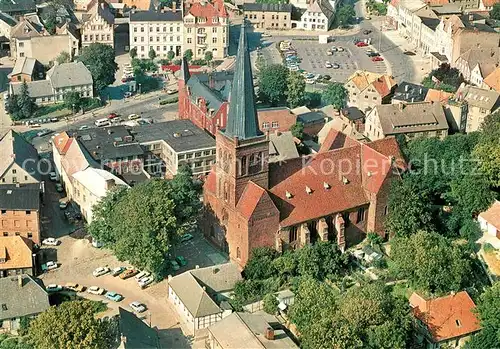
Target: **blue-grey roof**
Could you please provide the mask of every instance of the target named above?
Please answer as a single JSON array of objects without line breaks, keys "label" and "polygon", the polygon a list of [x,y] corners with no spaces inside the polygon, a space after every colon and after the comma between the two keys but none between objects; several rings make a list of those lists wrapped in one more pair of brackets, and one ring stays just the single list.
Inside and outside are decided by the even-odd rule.
[{"label": "blue-grey roof", "polygon": [[41,191],[39,183],[31,183],[27,184],[21,184],[17,187],[16,184],[0,184],[0,208],[7,210],[17,210],[22,211],[29,210],[36,211],[40,209],[40,195]]},{"label": "blue-grey roof", "polygon": [[292,5],[290,4],[280,4],[260,3],[244,3],[243,6],[243,10],[246,11],[253,11],[274,12],[286,12],[290,13],[292,10]]},{"label": "blue-grey roof", "polygon": [[255,93],[254,91],[250,57],[248,49],[246,29],[246,20],[241,27],[238,51],[236,59],[235,71],[232,88],[226,127],[224,134],[230,138],[237,137],[240,139],[247,139],[256,137],[261,135],[258,125],[258,121],[254,97]]},{"label": "blue-grey roof", "polygon": [[187,84],[190,89],[190,96],[196,103],[197,97],[202,97],[206,100],[207,106],[210,109],[218,110],[224,102],[223,95],[212,89],[211,89],[200,81],[197,75],[190,77]]},{"label": "blue-grey roof", "polygon": [[421,102],[425,100],[428,90],[429,89],[423,86],[407,82],[403,82],[396,87],[394,94],[393,99],[396,100],[408,102]]},{"label": "blue-grey roof", "polygon": [[123,343],[125,349],[147,349],[160,348],[158,335],[155,329],[148,326],[145,322],[138,318],[132,313],[127,311],[119,306],[119,312],[120,318],[119,322],[120,326],[120,335],[126,339]]},{"label": "blue-grey roof", "polygon": [[182,13],[180,10],[175,12],[171,11],[160,12],[156,11],[137,11],[130,14],[130,22],[163,22],[176,21],[183,22]]},{"label": "blue-grey roof", "polygon": [[[48,309],[50,306],[47,292],[41,285],[36,282],[34,278],[25,274],[24,275],[8,276],[9,277],[0,278],[0,290],[2,290],[0,301],[0,321],[7,319],[19,318],[19,317],[36,315]],[[21,284],[19,284],[19,276],[21,279]]]},{"label": "blue-grey roof", "polygon": [[15,1],[1,1],[0,4],[0,10],[1,12],[10,13],[21,13],[36,12],[36,8],[35,1],[33,0],[17,0]]}]

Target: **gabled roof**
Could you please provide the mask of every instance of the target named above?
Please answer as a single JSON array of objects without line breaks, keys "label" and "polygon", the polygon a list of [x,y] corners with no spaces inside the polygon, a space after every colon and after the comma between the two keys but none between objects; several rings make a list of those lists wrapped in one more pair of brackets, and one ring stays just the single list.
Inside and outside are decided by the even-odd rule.
[{"label": "gabled roof", "polygon": [[321,153],[336,149],[342,148],[346,148],[348,147],[357,145],[358,143],[357,141],[349,137],[345,134],[333,128],[331,128],[323,142],[319,151]]},{"label": "gabled roof", "polygon": [[235,71],[231,93],[231,99],[229,103],[229,108],[227,116],[227,124],[223,134],[230,138],[237,137],[241,140],[257,137],[262,134],[259,129],[257,114],[255,104],[255,95],[253,83],[252,71],[250,57],[248,47],[246,29],[246,23],[245,20],[241,27],[238,50],[235,66]]},{"label": "gabled roof", "polygon": [[366,71],[362,70],[358,70],[350,76],[347,80],[345,84],[347,85],[348,83],[352,81],[352,82],[358,89],[358,90],[362,91],[364,90],[375,81],[383,76],[382,74]]},{"label": "gabled roof", "polygon": [[314,0],[314,1],[310,3],[307,9],[308,11],[318,13],[323,13],[328,19],[332,18],[332,17],[335,12],[335,11],[332,6],[328,0]]},{"label": "gabled roof", "polygon": [[300,156],[297,150],[293,135],[290,131],[282,132],[277,131],[275,132],[269,132],[269,162],[284,161],[296,158]]},{"label": "gabled roof", "polygon": [[38,158],[38,154],[35,148],[21,136],[13,130],[9,130],[0,141],[0,177],[2,177],[7,169],[14,163],[22,167],[36,179],[40,180],[41,176],[37,170]]},{"label": "gabled roof", "polygon": [[157,11],[138,11],[130,13],[130,22],[183,22],[182,13],[179,9],[178,11],[163,11],[165,12]]},{"label": "gabled roof", "polygon": [[227,18],[228,14],[224,6],[223,1],[215,0],[211,1],[198,1],[192,4],[187,13],[192,15],[196,17],[206,18],[206,23],[212,23],[212,19],[220,17],[223,18]]},{"label": "gabled roof", "polygon": [[367,147],[371,148],[381,154],[390,158],[394,159],[394,163],[398,168],[402,169],[406,169],[406,163],[403,155],[400,149],[395,137],[387,137],[376,141],[365,143]]},{"label": "gabled roof", "polygon": [[52,139],[52,143],[57,150],[60,155],[65,155],[74,138],[70,138],[66,131],[60,133],[55,135]]},{"label": "gabled roof", "polygon": [[497,67],[493,72],[484,78],[483,82],[488,86],[497,92],[500,92],[500,67]]},{"label": "gabled roof", "polygon": [[78,61],[79,62],[74,62],[59,64],[52,67],[47,73],[47,78],[51,84],[55,88],[62,88],[85,85],[89,85],[93,84],[92,76],[89,70],[82,62]]},{"label": "gabled roof", "polygon": [[396,100],[408,102],[420,102],[424,101],[429,89],[423,86],[407,82],[404,81],[398,85],[394,92],[393,100]]},{"label": "gabled roof", "polygon": [[33,243],[31,240],[20,236],[9,236],[0,238],[0,259],[5,259],[4,263],[0,262],[0,270],[19,269],[32,268],[33,264],[33,259],[32,255]]},{"label": "gabled roof", "polygon": [[150,0],[122,0],[123,4],[129,8],[135,8],[138,10],[146,11],[150,10],[154,10],[154,1]]},{"label": "gabled roof", "polygon": [[411,294],[409,301],[413,311],[413,315],[425,324],[435,343],[471,334],[480,330],[479,322],[474,312],[476,306],[466,291],[461,292],[438,298],[427,300],[423,298],[416,293]]},{"label": "gabled roof", "polygon": [[270,201],[270,197],[266,190],[249,180],[240,198],[236,207],[240,214],[247,219],[250,219],[256,208],[261,201],[266,199]]},{"label": "gabled roof", "polygon": [[230,263],[204,268],[193,269],[176,276],[169,280],[169,285],[188,310],[195,318],[215,314],[223,312],[207,292],[214,293],[232,290],[236,282],[241,280],[241,275],[236,266]]},{"label": "gabled roof", "polygon": [[292,10],[292,5],[283,3],[283,4],[277,3],[279,4],[265,3],[244,3],[243,6],[243,11],[253,11],[274,12],[285,12],[290,13]]},{"label": "gabled roof", "polygon": [[48,35],[43,26],[39,18],[36,14],[31,14],[25,16],[23,20],[21,20],[17,25],[12,28],[11,33],[11,37],[19,39],[28,38],[38,36]]},{"label": "gabled roof", "polygon": [[1,21],[5,23],[11,27],[14,27],[17,23],[17,21],[11,16],[6,13],[0,12],[0,21]]},{"label": "gabled roof", "polygon": [[17,0],[15,1],[4,1],[0,2],[0,10],[1,12],[10,13],[24,13],[35,12],[36,10],[36,5],[34,0]]},{"label": "gabled roof", "polygon": [[69,145],[64,157],[62,157],[61,162],[62,167],[71,181],[72,175],[77,172],[81,171],[91,166],[99,167],[99,165],[95,162],[91,156],[87,151],[77,140],[73,138]]},{"label": "gabled roof", "polygon": [[[263,123],[268,123],[269,130],[274,130],[276,129],[283,132],[287,131],[295,124],[297,119],[296,115],[292,113],[290,109],[286,107],[278,107],[274,108],[257,109],[257,114],[259,125],[262,131],[267,131],[263,129]],[[277,122],[278,126],[277,128],[273,128],[273,122]]]},{"label": "gabled roof", "polygon": [[119,321],[121,337],[125,339],[122,341],[124,349],[155,349],[160,347],[158,335],[155,329],[150,327],[143,321],[134,314],[120,307],[119,308],[119,314],[120,318]]},{"label": "gabled roof", "polygon": [[110,172],[106,171],[106,170],[89,167],[81,171],[77,172],[72,175],[73,179],[80,183],[83,186],[91,193],[95,196],[101,198],[106,196],[107,192],[106,185],[107,181],[113,181],[114,185],[128,186],[125,182]]},{"label": "gabled roof", "polygon": [[[491,63],[494,68],[494,64],[499,62],[500,48],[495,48],[472,48],[468,50],[461,55],[459,59],[463,59],[466,63],[467,62],[471,70],[478,64],[484,64]],[[491,69],[486,75],[490,73],[494,69]]]},{"label": "gabled roof", "polygon": [[98,17],[102,18],[104,21],[110,25],[114,24],[114,17],[109,8],[109,6],[107,3],[99,1],[95,1],[97,2],[90,8],[88,12],[91,16],[90,15],[89,21],[91,21],[95,18]]},{"label": "gabled roof", "polygon": [[[35,81],[27,82],[29,96],[32,98],[48,97],[53,96],[54,92],[50,81],[48,80],[37,80]],[[12,89],[13,94],[17,95],[21,93],[22,85],[23,87],[23,82],[12,82],[10,85]]]},{"label": "gabled roof", "polygon": [[485,220],[491,225],[493,225],[496,229],[500,231],[500,203],[499,201],[495,201],[487,210],[479,214],[479,218],[480,217]]},{"label": "gabled roof", "polygon": [[441,90],[432,89],[428,89],[427,93],[425,97],[425,101],[428,102],[447,103],[449,99],[453,96],[453,93],[446,92]]},{"label": "gabled roof", "polygon": [[0,290],[2,290],[2,296],[0,300],[0,320],[10,319],[34,315],[38,314],[46,310],[50,307],[47,291],[37,283],[33,277],[23,274],[24,275],[11,276],[0,278]]},{"label": "gabled roof", "polygon": [[11,77],[15,75],[21,74],[32,75],[34,71],[35,65],[37,61],[36,59],[27,57],[21,57],[16,60],[15,65],[12,71],[8,76]]},{"label": "gabled roof", "polygon": [[470,105],[485,109],[489,111],[493,111],[497,109],[499,105],[500,101],[500,95],[498,92],[479,88],[474,86],[462,84],[455,94],[456,99],[461,100],[465,100]]}]

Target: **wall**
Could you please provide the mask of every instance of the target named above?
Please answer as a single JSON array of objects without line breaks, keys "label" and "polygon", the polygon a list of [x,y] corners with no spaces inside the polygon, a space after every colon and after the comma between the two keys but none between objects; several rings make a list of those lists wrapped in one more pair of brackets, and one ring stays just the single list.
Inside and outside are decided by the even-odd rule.
[{"label": "wall", "polygon": [[93,20],[85,23],[82,29],[82,47],[86,47],[92,43],[99,43],[106,44],[114,48],[114,28],[113,24],[108,24],[101,16],[96,16]]},{"label": "wall", "polygon": [[[71,54],[73,52],[72,47],[72,38],[68,35],[53,35],[49,36],[34,37],[29,40],[17,40],[17,48],[16,59],[20,57],[31,57],[37,59],[41,64],[47,65],[51,62],[54,61],[61,52],[65,51]],[[19,47],[22,43],[23,47]]]},{"label": "wall", "polygon": [[23,210],[2,210],[0,214],[0,236],[14,236],[18,235],[30,239],[37,244],[41,243],[40,233],[39,212],[36,210],[27,211]]},{"label": "wall", "polygon": [[148,58],[149,51],[152,46],[159,58],[166,58],[169,51],[173,51],[178,56],[182,56],[184,51],[183,44],[183,33],[182,22],[132,22],[130,25],[130,48],[137,47],[137,54],[139,58]]},{"label": "wall", "polygon": [[300,20],[300,28],[305,30],[328,31],[331,21],[322,13],[312,12],[308,10],[302,16]]},{"label": "wall", "polygon": [[23,274],[27,274],[33,276],[34,274],[34,268],[23,268],[11,269],[1,270],[1,263],[0,266],[0,278],[5,277],[14,276]]},{"label": "wall", "polygon": [[245,16],[252,25],[254,29],[270,29],[275,30],[279,29],[286,30],[291,28],[291,13],[285,12],[278,12],[256,11],[245,11]]},{"label": "wall", "polygon": [[[40,182],[20,166],[16,163],[13,163],[3,175],[0,180],[0,184],[7,184],[22,183],[20,184],[29,183],[36,183]],[[32,164],[34,163],[36,162],[32,162]]]},{"label": "wall", "polygon": [[[204,59],[205,53],[207,51],[212,51],[214,59],[222,59],[226,57],[229,44],[229,23],[227,18],[219,18],[220,22],[213,25],[207,25],[203,23],[198,24],[194,22],[195,20],[194,16],[189,15],[184,18],[184,51],[191,49],[193,53],[193,59]],[[205,36],[200,33],[198,36],[199,31],[204,32]]]},{"label": "wall", "polygon": [[79,182],[73,178],[73,192],[72,199],[79,205],[81,213],[88,223],[91,223],[92,219],[92,208],[101,198],[96,196],[92,193],[84,186]]},{"label": "wall", "polygon": [[349,93],[348,102],[348,106],[354,106],[364,112],[378,105],[382,104],[382,99],[378,92],[370,85],[361,91],[355,86],[353,82],[349,82],[345,85]]},{"label": "wall", "polygon": [[194,334],[195,330],[195,326],[194,319],[191,313],[189,312],[180,299],[170,286],[169,285],[168,299],[173,305],[175,309],[180,316],[185,322],[185,326],[191,331],[191,334]]},{"label": "wall", "polygon": [[478,219],[481,229],[489,235],[495,237],[496,237],[499,232],[496,227],[491,224],[488,223],[485,219],[480,216],[479,215]]}]

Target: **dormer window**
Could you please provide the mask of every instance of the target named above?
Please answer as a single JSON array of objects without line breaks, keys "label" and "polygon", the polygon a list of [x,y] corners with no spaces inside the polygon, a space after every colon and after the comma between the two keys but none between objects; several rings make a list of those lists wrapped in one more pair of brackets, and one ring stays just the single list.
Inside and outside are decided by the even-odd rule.
[{"label": "dormer window", "polygon": [[312,190],[310,187],[306,186],[305,189],[307,194],[312,194],[313,191]]},{"label": "dormer window", "polygon": [[324,188],[328,190],[329,189],[331,188],[330,184],[329,184],[326,182],[323,183]]},{"label": "dormer window", "polygon": [[290,192],[286,191],[285,196],[286,194],[287,199],[291,199],[293,196]]}]

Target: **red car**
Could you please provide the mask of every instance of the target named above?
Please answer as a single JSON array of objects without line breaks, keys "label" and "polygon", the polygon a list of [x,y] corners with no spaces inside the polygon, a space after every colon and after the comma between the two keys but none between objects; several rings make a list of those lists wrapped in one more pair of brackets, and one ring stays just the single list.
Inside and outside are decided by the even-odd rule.
[{"label": "red car", "polygon": [[118,115],[115,113],[111,113],[106,117],[109,119],[113,119],[117,117]]},{"label": "red car", "polygon": [[364,47],[368,46],[368,44],[362,41],[359,42],[355,44],[357,45],[355,46],[360,47]]},{"label": "red car", "polygon": [[374,56],[376,57],[372,57],[372,61],[375,62],[381,61],[385,60],[383,58],[379,56]]}]

